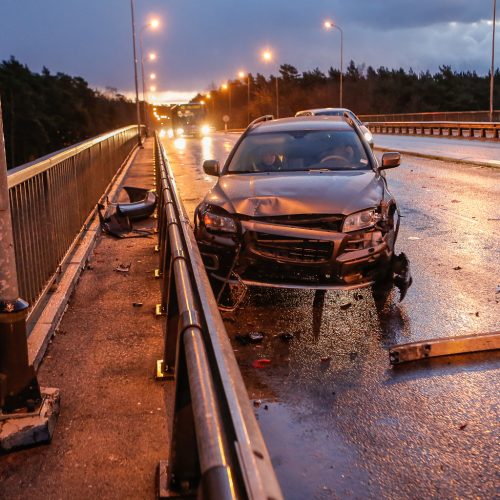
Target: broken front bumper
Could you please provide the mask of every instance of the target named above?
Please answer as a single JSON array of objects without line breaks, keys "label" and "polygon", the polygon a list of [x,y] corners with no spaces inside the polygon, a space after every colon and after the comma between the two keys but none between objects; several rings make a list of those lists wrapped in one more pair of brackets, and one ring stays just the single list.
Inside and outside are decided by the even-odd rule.
[{"label": "broken front bumper", "polygon": [[394,241],[394,231],[384,233],[379,229],[364,230],[349,234],[338,232],[260,222],[251,220],[241,222],[241,235],[211,232],[201,225],[197,230],[197,239],[207,271],[215,279],[237,283],[230,271],[234,271],[246,285],[286,288],[334,289],[346,290],[367,287],[388,274],[390,269]]}]

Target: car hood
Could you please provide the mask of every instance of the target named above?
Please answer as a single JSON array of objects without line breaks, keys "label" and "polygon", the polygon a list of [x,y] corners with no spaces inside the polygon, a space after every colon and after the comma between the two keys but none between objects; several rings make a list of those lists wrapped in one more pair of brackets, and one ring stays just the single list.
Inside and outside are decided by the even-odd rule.
[{"label": "car hood", "polygon": [[372,171],[364,171],[316,172],[292,174],[288,173],[262,173],[253,175],[243,174],[223,175],[204,200],[208,203],[219,206],[227,211],[252,217],[309,214],[342,214],[347,215],[379,204],[383,196],[384,186],[381,176]]}]

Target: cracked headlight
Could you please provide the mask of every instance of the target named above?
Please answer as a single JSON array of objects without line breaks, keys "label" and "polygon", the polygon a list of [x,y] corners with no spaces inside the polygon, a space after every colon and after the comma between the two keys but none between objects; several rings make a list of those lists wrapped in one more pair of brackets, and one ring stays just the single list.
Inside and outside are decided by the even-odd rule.
[{"label": "cracked headlight", "polygon": [[370,209],[359,212],[350,215],[345,218],[342,229],[342,232],[350,232],[359,230],[371,227],[377,223],[380,219],[380,215],[376,211],[375,209]]},{"label": "cracked headlight", "polygon": [[210,230],[217,231],[232,233],[237,233],[237,225],[235,220],[229,216],[225,216],[213,213],[206,211],[203,216],[203,222],[206,228]]}]

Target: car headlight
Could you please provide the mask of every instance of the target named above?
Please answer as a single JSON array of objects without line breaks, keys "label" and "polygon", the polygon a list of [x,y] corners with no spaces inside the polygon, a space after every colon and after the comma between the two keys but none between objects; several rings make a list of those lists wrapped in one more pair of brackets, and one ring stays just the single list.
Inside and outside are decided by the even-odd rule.
[{"label": "car headlight", "polygon": [[204,125],[200,127],[201,133],[204,135],[208,135],[210,132],[210,127],[208,125]]},{"label": "car headlight", "polygon": [[174,137],[174,133],[173,128],[172,130],[171,128],[167,130],[167,135],[169,138],[173,138]]},{"label": "car headlight", "polygon": [[184,129],[182,128],[178,128],[176,131],[177,135],[181,136],[182,135],[184,134]]},{"label": "car headlight", "polygon": [[342,232],[350,232],[368,228],[376,224],[380,220],[380,216],[375,209],[370,209],[359,212],[350,215],[345,218],[342,229]]},{"label": "car headlight", "polygon": [[237,228],[236,221],[230,217],[212,213],[207,210],[203,215],[203,222],[205,227],[211,230],[224,232],[235,233],[237,232]]}]

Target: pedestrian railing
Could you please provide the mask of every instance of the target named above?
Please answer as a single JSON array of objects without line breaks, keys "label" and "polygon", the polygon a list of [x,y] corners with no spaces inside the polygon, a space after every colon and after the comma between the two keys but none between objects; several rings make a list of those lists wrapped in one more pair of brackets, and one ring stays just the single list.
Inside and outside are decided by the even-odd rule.
[{"label": "pedestrian railing", "polygon": [[180,494],[197,495],[201,498],[220,499],[245,498],[270,500],[283,498],[273,469],[267,449],[259,428],[238,366],[221,317],[187,216],[184,209],[164,150],[157,137],[155,143],[155,163],[158,200],[158,226],[160,261],[160,274],[162,281],[162,308],[167,316],[164,345],[164,356],[157,368],[157,378],[174,377],[176,385],[174,411],[171,433],[171,448],[169,461],[159,464],[159,497],[164,498]]},{"label": "pedestrian railing", "polygon": [[359,117],[362,121],[373,122],[427,122],[431,121],[444,122],[450,121],[461,122],[500,122],[500,110],[494,110],[492,114],[492,120],[490,120],[490,115],[489,111],[464,111],[442,112],[401,113],[391,114],[381,114],[359,115]]},{"label": "pedestrian railing", "polygon": [[473,122],[435,121],[393,121],[389,122],[383,121],[368,121],[364,123],[369,128],[372,133],[433,136],[478,139],[483,139],[496,140],[500,139],[500,122]]},{"label": "pedestrian railing", "polygon": [[13,226],[16,262],[20,296],[31,304],[32,315],[43,304],[43,299],[53,286],[64,258],[77,242],[75,239],[118,170],[138,142],[138,126],[129,126],[97,137],[8,171],[8,184]]}]

